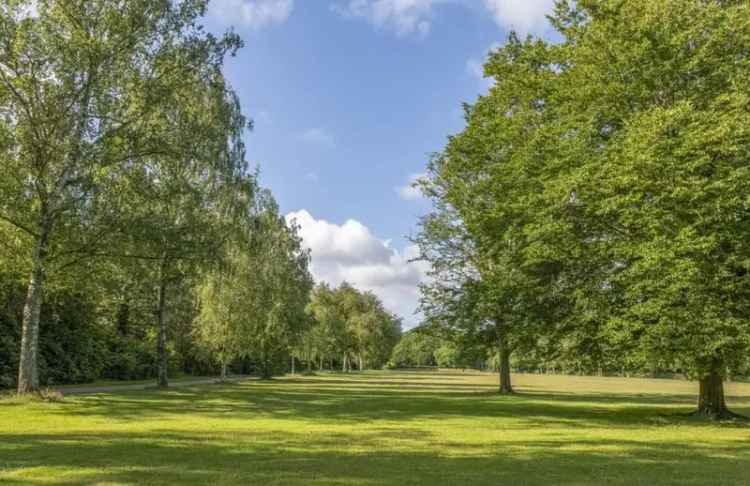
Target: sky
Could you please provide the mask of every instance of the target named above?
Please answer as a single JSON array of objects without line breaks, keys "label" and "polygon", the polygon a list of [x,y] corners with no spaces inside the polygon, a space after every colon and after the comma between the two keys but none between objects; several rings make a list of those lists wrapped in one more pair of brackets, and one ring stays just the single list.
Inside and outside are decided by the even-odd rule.
[{"label": "sky", "polygon": [[254,130],[246,135],[249,160],[260,167],[262,185],[271,189],[289,220],[297,220],[305,246],[311,250],[311,270],[316,280],[336,285],[345,280],[362,289],[376,292],[388,309],[402,317],[406,330],[418,324],[418,287],[428,268],[424,263],[411,261],[419,254],[408,238],[416,233],[418,218],[429,210],[429,204],[410,184],[424,172],[430,155],[443,149],[450,134],[460,132],[464,125],[462,103],[471,103],[491,85],[482,75],[482,64],[489,50],[503,44],[511,28],[522,35],[550,35],[545,15],[551,12],[555,0],[211,0],[205,25],[215,33],[232,28],[244,39],[245,47],[227,62],[225,73],[240,98],[245,114],[254,121]]}]

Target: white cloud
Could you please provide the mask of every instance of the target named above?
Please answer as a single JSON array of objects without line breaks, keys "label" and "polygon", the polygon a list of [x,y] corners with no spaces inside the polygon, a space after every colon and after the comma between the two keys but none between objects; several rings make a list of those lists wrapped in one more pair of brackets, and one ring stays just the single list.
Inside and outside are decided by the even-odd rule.
[{"label": "white cloud", "polygon": [[243,26],[255,29],[259,29],[268,25],[283,23],[288,19],[294,8],[294,0],[213,0],[209,5],[209,13],[223,23]]},{"label": "white cloud", "polygon": [[409,261],[418,256],[418,249],[412,245],[408,246],[401,251],[392,248],[389,241],[380,239],[373,235],[367,227],[352,218],[341,225],[314,218],[306,209],[287,214],[287,221],[296,220],[305,246],[311,249],[311,270],[317,282],[326,282],[335,286],[346,280],[360,289],[372,291],[381,298],[386,308],[404,318],[406,328],[417,324],[418,318],[414,315],[419,297],[418,285],[425,277],[427,270],[427,263]]},{"label": "white cloud", "polygon": [[516,30],[520,35],[524,36],[530,33],[541,33],[548,30],[549,26],[545,15],[552,13],[555,4],[555,0],[483,0],[484,5],[492,14],[495,21],[499,26]]},{"label": "white cloud", "polygon": [[335,146],[335,141],[333,136],[323,129],[319,128],[311,128],[304,132],[302,139],[306,142],[310,144],[331,148]]},{"label": "white cloud", "polygon": [[431,26],[432,7],[439,0],[348,0],[343,3],[332,4],[331,10],[346,18],[362,18],[377,28],[390,30],[400,37],[414,34],[424,37],[430,32]]},{"label": "white cloud", "polygon": [[454,4],[468,6],[481,5],[490,12],[494,21],[503,29],[513,29],[523,36],[530,33],[540,34],[550,29],[545,16],[553,11],[555,0],[337,0],[330,9],[346,18],[361,18],[377,28],[391,30],[401,37],[413,34],[424,36],[430,32],[434,7],[439,4]]},{"label": "white cloud", "polygon": [[406,185],[402,186],[396,188],[397,193],[401,199],[409,201],[418,200],[422,199],[424,197],[421,191],[418,187],[415,187],[415,183],[419,181],[420,179],[424,178],[428,175],[424,173],[417,174],[413,174],[409,177],[409,181]]}]

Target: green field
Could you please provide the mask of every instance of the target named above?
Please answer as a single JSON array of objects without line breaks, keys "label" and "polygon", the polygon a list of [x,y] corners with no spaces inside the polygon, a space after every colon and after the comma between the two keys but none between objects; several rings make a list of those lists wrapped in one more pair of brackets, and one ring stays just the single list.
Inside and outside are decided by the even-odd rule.
[{"label": "green field", "polygon": [[[372,372],[363,374],[336,374],[174,389],[166,392],[144,391],[65,398],[61,403],[30,402],[17,399],[0,400],[0,484],[118,484],[307,485],[312,484],[417,485],[662,485],[750,485],[750,427],[742,424],[713,424],[684,417],[693,405],[696,385],[682,381],[521,375],[514,376],[519,396],[500,396],[495,393],[496,376],[472,372]],[[727,391],[733,410],[750,415],[750,384],[729,384]]]}]

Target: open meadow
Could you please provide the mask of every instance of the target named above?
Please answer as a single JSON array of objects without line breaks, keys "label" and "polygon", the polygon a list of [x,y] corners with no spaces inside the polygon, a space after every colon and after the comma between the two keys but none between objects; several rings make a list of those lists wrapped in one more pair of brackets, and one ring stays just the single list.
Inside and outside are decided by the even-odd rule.
[{"label": "open meadow", "polygon": [[[0,484],[47,484],[122,485],[126,484],[301,485],[318,484],[361,485],[603,485],[750,485],[750,427],[741,423],[713,423],[685,417],[695,406],[696,384],[683,381],[530,375],[514,375],[517,396],[497,395],[497,375],[477,372],[380,372],[283,377],[272,381],[246,381],[241,383],[67,397],[54,403],[11,398],[0,401]],[[727,384],[728,405],[735,411],[750,416],[750,383]]]}]

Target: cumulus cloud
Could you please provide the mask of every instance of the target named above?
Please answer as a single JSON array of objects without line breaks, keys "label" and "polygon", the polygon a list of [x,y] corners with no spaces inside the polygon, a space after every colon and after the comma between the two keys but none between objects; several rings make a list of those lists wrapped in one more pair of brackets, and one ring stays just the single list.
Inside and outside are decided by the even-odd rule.
[{"label": "cumulus cloud", "polygon": [[484,5],[491,13],[495,21],[499,26],[516,30],[520,35],[524,36],[530,33],[541,33],[548,29],[548,22],[545,15],[552,13],[555,4],[555,0],[483,0]]},{"label": "cumulus cloud", "polygon": [[377,28],[389,30],[402,37],[414,34],[421,36],[425,36],[430,32],[431,26],[432,7],[438,0],[347,0],[346,2],[333,4],[331,9],[345,18],[356,18],[363,19]]},{"label": "cumulus cloud", "polygon": [[279,24],[285,22],[291,14],[294,8],[294,0],[213,0],[209,5],[209,13],[223,23],[245,26],[256,30],[271,24]]},{"label": "cumulus cloud", "polygon": [[340,225],[316,218],[304,209],[296,212],[289,213],[286,217],[288,221],[295,220],[299,226],[304,245],[311,250],[311,270],[316,281],[328,283],[335,286],[346,281],[363,290],[369,290],[378,295],[388,309],[404,318],[405,326],[412,327],[418,323],[415,314],[419,296],[418,285],[425,277],[428,268],[424,262],[409,262],[418,256],[418,249],[412,245],[408,246],[401,251],[392,248],[389,241],[377,238],[368,228],[358,221],[351,219]]},{"label": "cumulus cloud", "polygon": [[415,187],[415,184],[421,179],[425,178],[428,175],[424,173],[419,173],[417,174],[412,174],[409,178],[409,180],[407,184],[396,188],[396,191],[401,199],[409,201],[419,200],[424,197],[421,191],[418,187]]},{"label": "cumulus cloud", "polygon": [[304,132],[301,139],[310,144],[330,148],[335,146],[335,141],[333,136],[325,130],[320,128],[311,128]]},{"label": "cumulus cloud", "polygon": [[[362,19],[379,29],[386,29],[394,32],[401,37],[414,34],[425,37],[430,31],[434,8],[437,4],[447,4],[470,5],[469,0],[337,0],[330,9],[346,18],[355,18]],[[494,21],[502,28],[515,30],[523,36],[530,33],[539,34],[544,32],[549,28],[546,15],[552,12],[556,0],[471,0],[490,12]]]}]

